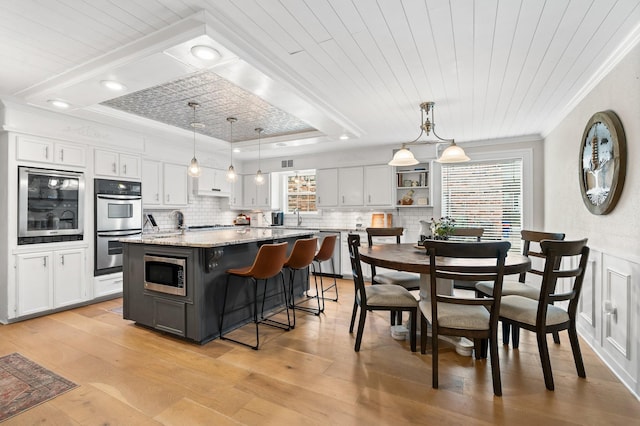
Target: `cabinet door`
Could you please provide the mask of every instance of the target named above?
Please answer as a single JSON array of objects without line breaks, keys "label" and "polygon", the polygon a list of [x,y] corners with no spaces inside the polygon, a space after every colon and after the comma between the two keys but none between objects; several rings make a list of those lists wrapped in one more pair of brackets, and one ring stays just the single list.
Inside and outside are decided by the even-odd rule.
[{"label": "cabinet door", "polygon": [[338,173],[339,181],[339,195],[340,193],[339,204],[342,206],[364,206],[363,185],[363,167],[352,167],[350,168],[340,168]]},{"label": "cabinet door", "polygon": [[17,255],[17,315],[21,316],[43,311],[51,308],[53,303],[52,296],[52,265],[51,267],[52,255],[50,251],[45,253],[35,253],[31,254]]},{"label": "cabinet door", "polygon": [[135,155],[123,154],[119,154],[119,172],[121,176],[135,179],[139,179],[141,175],[140,157]]},{"label": "cabinet door", "polygon": [[264,182],[260,185],[256,185],[256,201],[257,207],[268,209],[271,209],[271,196],[270,189],[271,191],[270,180],[270,174],[266,173],[264,175]]},{"label": "cabinet door", "polygon": [[218,192],[220,196],[224,196],[229,197],[232,191],[232,187],[231,182],[228,181],[226,176],[227,172],[226,170],[214,169],[214,181],[215,185],[214,187]]},{"label": "cabinet door", "polygon": [[320,169],[316,171],[316,198],[318,207],[334,207],[338,206],[338,169]]},{"label": "cabinet door", "polygon": [[187,168],[183,165],[169,164],[165,163],[164,166],[163,180],[164,194],[164,205],[171,206],[183,206],[187,205]]},{"label": "cabinet door", "polygon": [[144,160],[142,163],[142,197],[144,206],[156,206],[162,204],[162,164],[156,161]]},{"label": "cabinet door", "polygon": [[118,176],[119,172],[119,158],[118,153],[110,151],[95,150],[95,156],[94,160],[95,174],[109,176]]},{"label": "cabinet door", "polygon": [[392,206],[392,168],[387,165],[381,165],[377,166],[368,166],[364,168],[364,186],[365,196],[364,203],[368,206]]},{"label": "cabinet door", "polygon": [[234,208],[239,209],[243,207],[243,182],[243,177],[238,174],[236,181],[230,184],[230,192],[229,205]]},{"label": "cabinet door", "polygon": [[54,307],[58,307],[81,302],[86,299],[85,288],[85,249],[75,249],[73,250],[56,251],[54,254],[54,292]]},{"label": "cabinet door", "polygon": [[53,142],[35,138],[19,137],[18,136],[16,149],[18,161],[19,160],[45,162],[53,161],[54,149]]},{"label": "cabinet door", "polygon": [[61,164],[76,166],[85,166],[85,151],[84,147],[73,145],[72,144],[56,143],[55,146],[55,161]]},{"label": "cabinet door", "polygon": [[254,179],[254,175],[243,175],[243,207],[251,208],[257,206],[257,186]]}]

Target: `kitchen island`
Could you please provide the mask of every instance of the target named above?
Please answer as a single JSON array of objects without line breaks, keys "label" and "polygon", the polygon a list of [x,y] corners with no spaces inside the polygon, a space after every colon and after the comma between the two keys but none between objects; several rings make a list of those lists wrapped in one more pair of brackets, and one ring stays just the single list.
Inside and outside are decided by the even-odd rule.
[{"label": "kitchen island", "polygon": [[[223,301],[227,269],[251,265],[261,244],[288,242],[290,251],[296,239],[312,237],[316,230],[268,229],[258,229],[247,227],[207,231],[164,234],[145,234],[135,237],[120,239],[124,246],[123,257],[123,317],[144,326],[179,336],[203,344],[219,336],[219,324]],[[230,284],[225,322],[225,332],[252,321],[253,293],[251,286],[233,278]],[[184,286],[145,286],[146,271],[153,264],[159,274],[164,266],[184,278]],[[265,301],[265,312],[281,308],[285,302],[281,296],[281,284],[270,279]],[[306,274],[298,274],[294,286],[294,294],[300,295],[307,290],[308,283]]]}]

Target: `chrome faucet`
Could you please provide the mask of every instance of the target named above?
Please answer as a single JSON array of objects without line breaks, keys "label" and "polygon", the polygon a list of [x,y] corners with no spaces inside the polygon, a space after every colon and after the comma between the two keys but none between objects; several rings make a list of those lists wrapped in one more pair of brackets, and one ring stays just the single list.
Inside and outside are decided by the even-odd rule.
[{"label": "chrome faucet", "polygon": [[295,208],[293,212],[297,214],[297,226],[300,226],[302,223],[302,219],[300,215],[300,210],[299,208]]},{"label": "chrome faucet", "polygon": [[186,229],[184,222],[184,217],[183,213],[179,210],[173,210],[170,214],[171,217],[175,217],[177,221],[177,228],[181,230],[183,235]]}]

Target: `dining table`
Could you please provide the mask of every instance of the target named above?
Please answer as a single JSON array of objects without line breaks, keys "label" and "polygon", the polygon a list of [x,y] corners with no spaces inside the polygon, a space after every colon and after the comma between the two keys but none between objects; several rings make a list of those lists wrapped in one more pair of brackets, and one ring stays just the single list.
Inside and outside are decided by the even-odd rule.
[{"label": "dining table", "polygon": [[[360,247],[359,253],[361,261],[377,268],[384,268],[420,274],[420,288],[419,293],[421,301],[430,301],[430,261],[425,248],[417,243],[408,243],[392,244],[379,244],[368,247]],[[481,274],[485,268],[488,273],[491,267],[495,267],[495,259],[459,258],[438,258],[438,267],[443,270],[454,272],[474,274]],[[531,270],[531,262],[529,257],[516,253],[508,253],[505,262],[504,275],[520,274]],[[460,354],[470,356],[474,345],[466,339],[457,339],[451,342],[456,346],[456,351]],[[453,295],[453,280],[437,278],[437,294]]]}]

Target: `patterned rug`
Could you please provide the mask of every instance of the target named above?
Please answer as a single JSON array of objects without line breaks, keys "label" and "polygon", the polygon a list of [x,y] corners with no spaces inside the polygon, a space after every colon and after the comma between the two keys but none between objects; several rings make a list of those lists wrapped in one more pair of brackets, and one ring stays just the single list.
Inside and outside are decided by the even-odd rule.
[{"label": "patterned rug", "polygon": [[76,384],[63,378],[17,353],[0,357],[0,422],[51,399],[76,387]]}]

